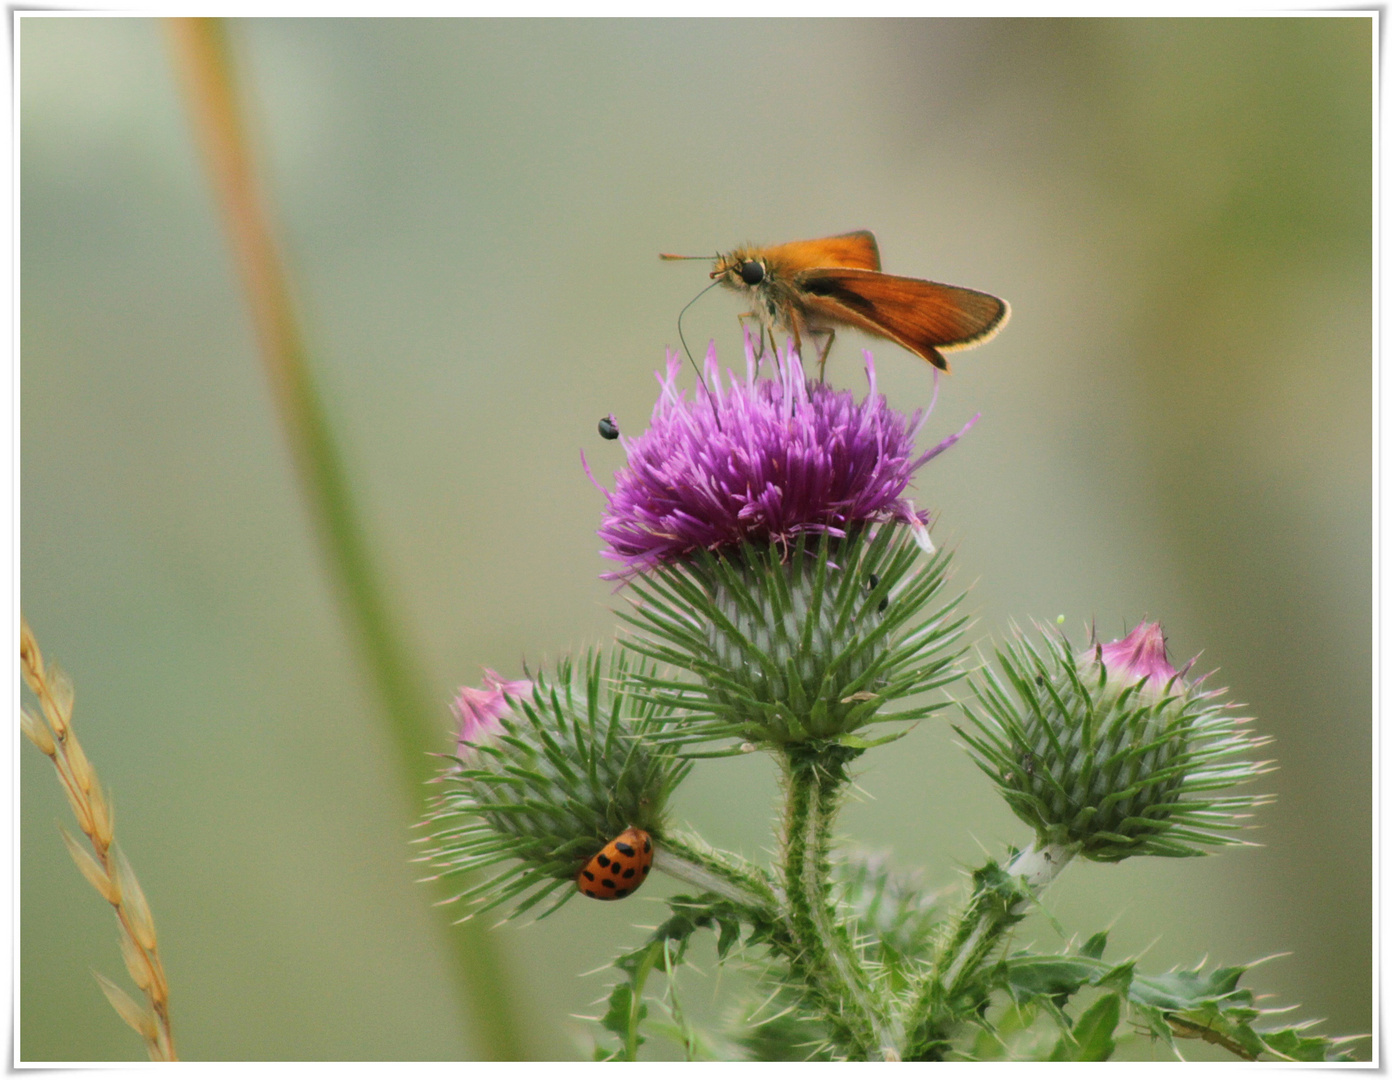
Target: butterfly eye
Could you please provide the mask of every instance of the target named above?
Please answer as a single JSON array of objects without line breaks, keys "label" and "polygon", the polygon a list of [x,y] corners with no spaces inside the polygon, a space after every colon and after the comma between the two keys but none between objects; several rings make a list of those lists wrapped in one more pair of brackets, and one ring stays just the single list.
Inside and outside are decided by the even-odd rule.
[{"label": "butterfly eye", "polygon": [[747,260],[741,264],[739,271],[741,279],[748,285],[757,285],[765,278],[765,268],[763,264],[755,260]]}]

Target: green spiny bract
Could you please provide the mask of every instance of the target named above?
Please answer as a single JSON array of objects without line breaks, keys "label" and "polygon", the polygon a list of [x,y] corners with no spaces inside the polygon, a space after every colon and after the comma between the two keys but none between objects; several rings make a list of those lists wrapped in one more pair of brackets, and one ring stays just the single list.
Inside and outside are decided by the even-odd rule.
[{"label": "green spiny bract", "polygon": [[[605,665],[598,653],[590,653],[582,664],[560,661],[552,678],[537,675],[531,696],[508,700],[511,707],[498,721],[500,731],[466,747],[438,779],[444,788],[430,816],[433,844],[428,858],[442,876],[510,864],[454,897],[487,910],[530,891],[510,914],[519,914],[573,880],[583,865],[612,838],[630,826],[642,829],[659,841],[665,826],[667,798],[691,767],[670,748],[655,745],[649,737],[665,723],[652,704],[635,700],[625,689],[635,672],[621,650]],[[546,915],[575,894],[568,887]]]},{"label": "green spiny bract", "polygon": [[787,547],[748,544],[716,553],[699,552],[678,564],[664,565],[629,583],[636,609],[624,617],[638,632],[632,648],[695,678],[640,678],[645,698],[662,707],[687,712],[667,738],[683,742],[729,738],[775,746],[838,742],[861,749],[869,743],[852,733],[872,723],[922,718],[941,706],[933,704],[882,712],[893,701],[946,685],[962,674],[955,663],[965,618],[953,616],[956,599],[927,610],[943,586],[949,557],[943,552],[924,559],[910,529],[894,525],[855,529],[847,538],[801,536]]},{"label": "green spiny bract", "polygon": [[1266,800],[1258,796],[1217,796],[1213,793],[1266,772],[1266,765],[1242,757],[1266,741],[1248,736],[1215,691],[1206,691],[1177,673],[1163,682],[1156,678],[1132,679],[1117,665],[1104,664],[1100,646],[1075,654],[1061,635],[1045,632],[1042,650],[1017,632],[1015,641],[996,653],[1005,680],[988,668],[973,679],[980,712],[962,705],[977,732],[959,731],[1015,813],[1035,830],[1041,843],[1064,844],[1097,861],[1116,861],[1134,855],[1190,856],[1216,846],[1243,842],[1233,835],[1248,809]]}]

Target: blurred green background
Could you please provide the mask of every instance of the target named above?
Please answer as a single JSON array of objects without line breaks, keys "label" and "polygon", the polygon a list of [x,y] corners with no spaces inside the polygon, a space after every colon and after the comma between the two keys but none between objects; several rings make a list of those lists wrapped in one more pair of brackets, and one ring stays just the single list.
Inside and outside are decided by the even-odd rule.
[{"label": "blurred green background", "polygon": [[[1371,1031],[1371,20],[1364,18],[1079,21],[247,21],[230,25],[251,118],[324,395],[397,604],[438,701],[441,751],[454,687],[609,638],[617,626],[595,534],[601,499],[579,469],[582,447],[602,480],[623,458],[594,428],[605,412],[641,431],[678,310],[707,282],[701,264],[659,265],[657,251],[702,252],[872,228],[888,270],[994,291],[1015,310],[1000,338],[957,359],[925,441],[984,414],[969,437],[922,474],[916,500],[938,511],[983,642],[1030,616],[1114,638],[1144,616],[1163,619],[1176,661],[1193,656],[1256,715],[1279,763],[1255,848],[1204,859],[1071,867],[1045,901],[1069,932],[1112,927],[1117,954],[1147,949],[1147,967],[1293,953],[1254,972],[1254,986],[1341,1034]],[[171,987],[176,1039],[185,1058],[440,1059],[477,1053],[411,848],[412,816],[354,640],[345,629],[280,433],[161,26],[148,20],[24,17],[21,23],[22,604],[43,649],[76,679],[78,730],[117,806],[119,834],[153,904]],[[25,1060],[143,1058],[143,1049],[103,1000],[89,969],[124,978],[110,914],[70,864],[54,825],[70,817],[46,760],[22,746],[20,1052]],[[938,720],[866,760],[844,833],[939,884],[1026,835]],[[605,976],[584,977],[661,917],[657,880],[625,904],[574,903],[542,924],[499,929],[531,1056],[580,1057]],[[777,785],[765,760],[706,762],[677,794],[677,813],[715,843],[764,858]],[[737,358],[736,298],[712,293],[688,314],[687,337]],[[931,397],[928,366],[879,342],[881,388],[906,411]],[[828,375],[859,388],[857,338],[843,334]],[[1016,940],[1058,945],[1048,920],[1034,918]]]}]

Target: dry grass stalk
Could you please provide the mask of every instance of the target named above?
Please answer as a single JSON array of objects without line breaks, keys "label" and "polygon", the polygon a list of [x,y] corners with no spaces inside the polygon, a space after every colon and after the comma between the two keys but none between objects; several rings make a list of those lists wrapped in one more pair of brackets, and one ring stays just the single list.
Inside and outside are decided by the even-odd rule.
[{"label": "dry grass stalk", "polygon": [[94,771],[78,741],[71,724],[74,696],[72,681],[55,665],[46,665],[27,621],[22,618],[20,655],[23,677],[39,703],[41,715],[26,707],[20,715],[23,733],[51,760],[79,825],[90,843],[90,851],[64,829],[59,828],[69,852],[83,876],[116,911],[121,937],[121,951],[130,976],[147,1000],[143,1006],[106,977],[96,973],[98,983],[115,1010],[144,1039],[151,1060],[177,1061],[170,1027],[167,982],[158,951],[154,921],[143,892],[124,854],[114,844],[112,812]]}]

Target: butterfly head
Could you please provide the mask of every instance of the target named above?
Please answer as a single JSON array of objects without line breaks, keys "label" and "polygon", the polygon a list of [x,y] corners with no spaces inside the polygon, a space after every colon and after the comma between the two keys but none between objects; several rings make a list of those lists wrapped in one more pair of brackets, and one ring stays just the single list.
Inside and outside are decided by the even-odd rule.
[{"label": "butterfly head", "polygon": [[768,262],[753,249],[743,248],[717,258],[715,267],[709,276],[714,280],[718,280],[735,288],[746,288],[751,289],[763,283],[768,274]]}]

